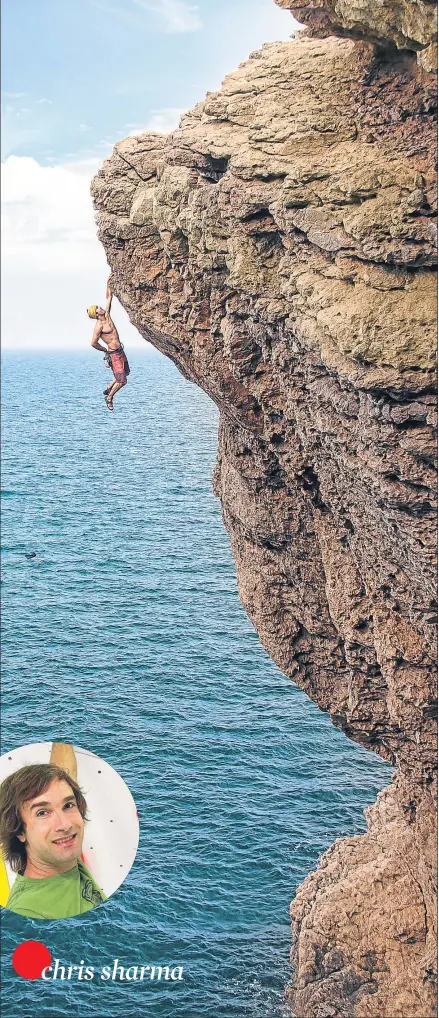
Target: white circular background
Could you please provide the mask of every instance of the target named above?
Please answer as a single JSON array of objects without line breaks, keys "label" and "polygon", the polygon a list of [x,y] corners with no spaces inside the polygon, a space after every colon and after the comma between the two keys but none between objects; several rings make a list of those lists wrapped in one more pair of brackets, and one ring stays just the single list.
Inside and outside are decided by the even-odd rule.
[{"label": "white circular background", "polygon": [[[119,774],[104,760],[87,750],[73,746],[77,764],[77,781],[87,801],[89,820],[85,825],[85,833],[81,858],[107,897],[111,896],[124,881],[135,860],[139,839],[139,825],[135,803],[127,786]],[[0,757],[0,782],[20,768],[29,764],[49,762],[52,743],[34,743],[10,751]],[[10,888],[16,876],[6,864]]]}]

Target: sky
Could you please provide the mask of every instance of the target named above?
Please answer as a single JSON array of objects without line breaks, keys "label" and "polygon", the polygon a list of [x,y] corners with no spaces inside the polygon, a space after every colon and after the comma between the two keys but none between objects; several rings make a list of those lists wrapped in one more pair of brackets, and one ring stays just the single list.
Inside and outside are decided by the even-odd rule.
[{"label": "sky", "polygon": [[[84,308],[93,303],[103,303],[108,269],[103,249],[96,238],[96,227],[89,189],[91,179],[118,139],[145,130],[168,131],[177,126],[181,114],[220,86],[222,78],[264,42],[288,39],[298,26],[288,11],[281,10],[270,0],[198,0],[198,4],[176,0],[2,0],[2,341],[4,349],[57,348],[84,350],[89,346],[92,329]],[[114,319],[128,348],[145,345],[116,300],[113,305]]]}]

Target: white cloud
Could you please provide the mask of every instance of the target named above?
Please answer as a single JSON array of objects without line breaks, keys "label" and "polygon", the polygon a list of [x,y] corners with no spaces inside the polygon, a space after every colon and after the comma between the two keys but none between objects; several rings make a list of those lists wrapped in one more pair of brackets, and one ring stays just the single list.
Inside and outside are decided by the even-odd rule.
[{"label": "white cloud", "polygon": [[165,107],[160,109],[152,110],[150,118],[143,125],[127,124],[126,127],[131,129],[128,135],[133,136],[147,132],[151,132],[168,133],[179,126],[179,121],[185,110],[177,107]]},{"label": "white cloud", "polygon": [[[35,348],[50,347],[87,349],[91,338],[90,323],[85,314],[86,307],[93,303],[103,301],[108,270],[104,251],[96,236],[96,227],[90,192],[90,181],[101,163],[97,158],[52,166],[42,166],[31,157],[9,156],[2,165],[2,318],[4,348]],[[115,318],[130,346],[145,345],[129,322],[124,310],[116,303]]]},{"label": "white cloud", "polygon": [[3,96],[9,99],[13,99],[18,100],[19,98],[23,98],[26,94],[27,93],[20,92],[2,91],[2,96]]},{"label": "white cloud", "polygon": [[182,0],[134,0],[134,4],[143,9],[159,15],[163,22],[166,31],[179,33],[196,31],[202,28],[202,23],[198,14],[198,7],[187,3]]},{"label": "white cloud", "polygon": [[37,104],[52,104],[52,100],[47,98],[44,98],[44,97],[37,100],[36,101]]}]

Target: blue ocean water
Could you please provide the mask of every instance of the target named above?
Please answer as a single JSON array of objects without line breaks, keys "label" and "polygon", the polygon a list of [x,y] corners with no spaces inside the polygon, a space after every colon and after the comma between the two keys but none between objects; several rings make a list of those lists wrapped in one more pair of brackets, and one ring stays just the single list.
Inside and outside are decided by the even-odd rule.
[{"label": "blue ocean water", "polygon": [[[134,352],[129,386],[116,398],[113,416],[106,410],[101,393],[109,377],[97,355],[6,354],[3,363],[3,751],[34,741],[71,741],[104,757],[126,780],[138,806],[141,830],[139,853],[126,883],[103,907],[67,922],[36,922],[3,912],[3,1018],[47,1018],[67,1014],[84,1018],[278,1018],[289,1014],[282,997],[289,978],[290,933],[288,907],[295,889],[335,837],[364,831],[363,809],[390,778],[392,769],[348,740],[270,661],[240,604],[230,549],[210,480],[216,452],[217,411],[208,398],[156,352]],[[98,969],[117,958],[123,967],[153,964],[184,966],[183,982],[25,981],[16,976],[9,963],[14,946],[26,939],[42,940],[66,966],[84,961]],[[40,567],[24,558],[31,550],[39,552]]]}]

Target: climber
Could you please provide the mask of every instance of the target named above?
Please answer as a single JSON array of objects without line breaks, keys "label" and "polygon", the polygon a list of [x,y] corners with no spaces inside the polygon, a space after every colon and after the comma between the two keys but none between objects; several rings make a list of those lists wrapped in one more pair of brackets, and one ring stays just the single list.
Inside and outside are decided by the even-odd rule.
[{"label": "climber", "polygon": [[4,859],[16,875],[5,907],[18,915],[41,920],[57,920],[70,918],[93,909],[106,900],[106,896],[82,860],[82,847],[87,816],[87,803],[80,787],[71,772],[54,763],[32,763],[22,767],[6,776],[0,785],[0,842]]},{"label": "climber", "polygon": [[[112,297],[110,286],[110,280],[107,281],[106,300],[105,310],[96,305],[90,306],[87,311],[89,317],[97,320],[91,343],[92,347],[103,353],[106,365],[112,369],[115,381],[108,386],[103,393],[108,410],[113,411],[113,398],[117,391],[127,384],[127,377],[130,372],[130,368],[115,325],[110,316]],[[104,347],[100,341],[106,344]]]}]

